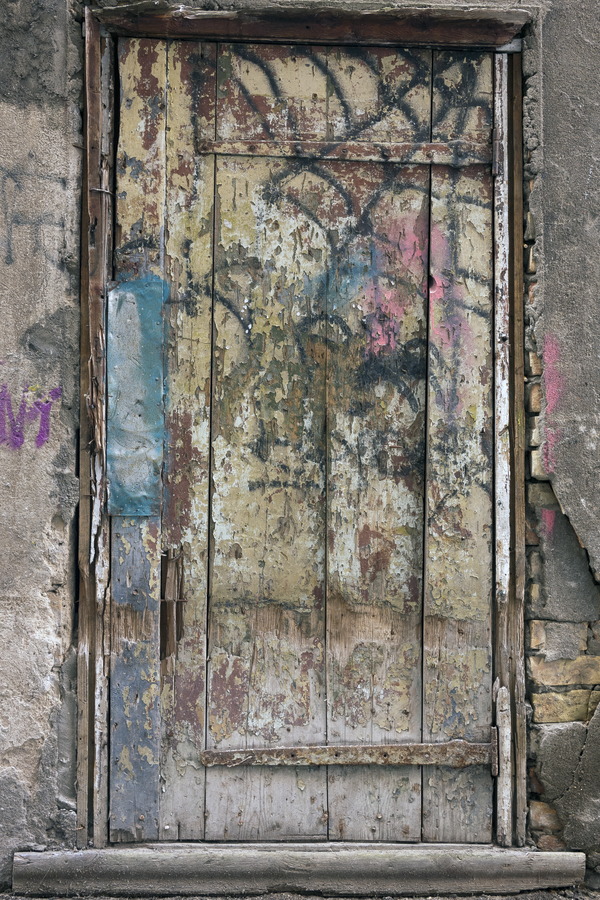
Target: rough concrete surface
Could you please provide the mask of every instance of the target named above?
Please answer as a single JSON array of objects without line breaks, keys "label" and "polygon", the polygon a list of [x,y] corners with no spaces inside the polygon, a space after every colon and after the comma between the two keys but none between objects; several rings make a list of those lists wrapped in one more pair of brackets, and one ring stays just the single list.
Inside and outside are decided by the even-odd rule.
[{"label": "rough concrete surface", "polygon": [[600,118],[600,96],[597,85],[600,57],[597,4],[563,0],[553,3],[544,20],[542,35],[543,73],[541,81],[543,112],[541,143],[543,150],[543,173],[533,195],[543,239],[542,277],[543,291],[536,317],[535,333],[544,364],[545,410],[544,459],[559,501],[587,552],[595,571],[600,572],[600,532],[597,513],[600,503],[600,383],[598,377],[598,286],[600,282],[600,259],[597,250],[600,234],[600,152],[597,141]]},{"label": "rough concrete surface", "polygon": [[70,78],[80,69],[79,49],[71,42],[77,29],[63,0],[14,0],[3,4],[0,43],[0,345],[0,544],[4,561],[0,571],[0,683],[3,687],[0,714],[0,884],[9,883],[12,852],[16,846],[72,845],[74,830],[74,658],[72,649],[75,571],[74,513],[79,494],[76,473],[79,223],[80,151],[72,145],[80,141],[79,82]]},{"label": "rough concrete surface", "polygon": [[[581,546],[569,520],[562,512],[551,487],[547,482],[529,485],[528,500],[535,518],[535,522],[543,564],[540,581],[542,586],[539,594],[532,595],[527,614],[532,618],[547,619],[562,622],[584,623],[600,618],[600,590],[590,571],[586,552]],[[562,658],[559,654],[553,658]]]},{"label": "rough concrete surface", "polygon": [[[545,890],[526,892],[515,894],[477,894],[471,895],[472,900],[508,900],[512,897],[521,900],[600,900],[600,891],[583,886],[579,886],[571,888],[556,890]],[[321,896],[300,894],[282,893],[273,893],[262,895],[265,900],[321,900]],[[245,897],[232,896],[222,897],[207,897],[199,896],[171,897],[167,900],[245,900]],[[412,900],[432,900],[433,896],[438,900],[447,900],[458,895],[432,895],[425,894],[419,897],[413,896]],[[0,895],[0,900],[19,900],[20,895],[9,893],[4,893]],[[94,896],[93,900],[118,900],[112,896]],[[140,897],[136,900],[162,900],[156,897]],[[48,900],[62,900],[61,896],[54,896]],[[390,900],[385,896],[379,896],[376,900]],[[339,897],[335,900],[351,900],[351,898]],[[392,896],[403,896],[400,887],[398,894]],[[80,900],[86,900],[86,895],[81,895]]]}]

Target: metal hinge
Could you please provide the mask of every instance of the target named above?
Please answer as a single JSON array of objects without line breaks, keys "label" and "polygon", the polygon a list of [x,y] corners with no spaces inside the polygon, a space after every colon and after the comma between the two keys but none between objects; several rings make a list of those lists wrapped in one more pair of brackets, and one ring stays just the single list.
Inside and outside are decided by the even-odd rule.
[{"label": "metal hinge", "polygon": [[493,777],[497,777],[499,772],[498,732],[498,728],[494,726],[491,728],[490,747],[490,757],[491,773]]},{"label": "metal hinge", "polygon": [[492,132],[492,177],[500,177],[504,175],[504,162],[503,146],[501,138],[499,137],[497,129],[494,128]]},{"label": "metal hinge", "polygon": [[491,743],[477,743],[460,740],[455,740],[434,744],[421,743],[364,745],[322,745],[263,748],[249,748],[237,750],[208,750],[200,753],[200,761],[205,766],[310,766],[333,765],[439,765],[460,768],[475,765],[490,765],[492,774],[498,775],[498,738],[495,726],[491,731]]}]

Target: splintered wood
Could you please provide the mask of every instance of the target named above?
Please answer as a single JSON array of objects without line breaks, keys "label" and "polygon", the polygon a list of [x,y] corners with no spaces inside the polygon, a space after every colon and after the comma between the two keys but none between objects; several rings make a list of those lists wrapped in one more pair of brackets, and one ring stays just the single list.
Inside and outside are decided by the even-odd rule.
[{"label": "splintered wood", "polygon": [[[119,50],[121,101],[117,183],[116,293],[109,322],[109,396],[114,424],[109,439],[116,602],[113,628],[112,839],[212,840],[489,841],[492,835],[491,640],[493,569],[493,307],[491,134],[492,55],[375,48],[233,44],[122,39]],[[158,448],[140,487],[140,453],[150,444]],[[295,747],[308,756],[305,765],[289,765]],[[164,434],[155,435],[157,403],[164,418]],[[156,298],[162,303],[161,332],[156,332]],[[344,765],[333,765],[336,745],[344,749]],[[157,344],[165,383],[157,377]]]}]

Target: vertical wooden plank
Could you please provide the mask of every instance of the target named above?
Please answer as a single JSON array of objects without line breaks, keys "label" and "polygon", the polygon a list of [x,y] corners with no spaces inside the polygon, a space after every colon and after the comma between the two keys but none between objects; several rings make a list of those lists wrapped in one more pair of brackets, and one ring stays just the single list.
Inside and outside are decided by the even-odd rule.
[{"label": "vertical wooden plank", "polygon": [[517,846],[524,846],[526,840],[527,800],[527,741],[525,696],[524,647],[525,545],[525,424],[524,401],[523,238],[523,139],[522,110],[522,54],[514,54],[509,59],[509,170],[511,225],[511,246],[510,263],[512,314],[511,322],[512,368],[512,407],[511,411],[513,492],[512,498],[514,554],[514,591],[509,629],[509,638],[512,651],[512,684],[514,696],[513,726],[514,730],[515,784],[515,839]]},{"label": "vertical wooden plank", "polygon": [[160,736],[159,697],[158,617],[160,598],[160,520],[156,517],[140,519],[113,517],[112,532],[111,576],[113,608],[112,634],[110,786],[110,834],[113,841],[130,841],[158,839],[159,760],[158,753]]},{"label": "vertical wooden plank", "polygon": [[495,669],[500,685],[496,710],[501,742],[500,750],[501,766],[497,786],[497,806],[496,839],[501,846],[510,846],[512,842],[512,813],[511,750],[510,735],[506,739],[506,724],[510,725],[510,697],[508,688],[511,683],[511,651],[509,629],[511,526],[511,492],[510,375],[509,197],[508,144],[508,59],[506,54],[496,54],[494,58],[494,261],[495,300],[494,319],[495,396],[494,411],[495,431],[494,435],[495,567]]},{"label": "vertical wooden plank", "polygon": [[[162,455],[160,424],[162,322],[161,307],[168,292],[164,279],[163,227],[165,187],[165,141],[166,43],[147,39],[132,39],[119,42],[119,72],[121,89],[120,128],[117,156],[117,230],[115,257],[116,288],[113,293],[112,324],[116,343],[108,346],[110,384],[119,389],[129,418],[148,419],[149,433],[142,443],[155,458],[144,472],[143,453],[138,454],[139,471],[114,508],[127,514],[128,508],[137,518],[114,518],[111,540],[113,610],[111,620],[111,726],[110,765],[111,779],[110,824],[112,840],[150,840],[158,838],[159,745],[159,688],[160,520],[154,513],[161,509],[157,467]],[[129,306],[131,313],[130,338],[136,352],[128,357],[121,344],[127,336],[122,315]],[[153,385],[147,385],[144,365],[151,361]],[[141,506],[136,505],[138,489],[146,496]],[[138,396],[142,401],[139,411],[134,407]],[[136,367],[131,364],[136,359],[142,364]],[[108,457],[116,452],[109,446]],[[119,299],[128,298],[119,307]]]},{"label": "vertical wooden plank", "polygon": [[[323,267],[328,238],[314,213],[323,184],[297,164],[279,160],[225,157],[218,162],[216,180],[215,283],[215,326],[213,359],[211,592],[210,596],[207,746],[221,748],[319,742],[324,739],[324,566],[325,522],[324,435],[325,405]],[[212,768],[207,774],[207,838],[214,840],[321,839],[326,836],[325,770],[261,771],[253,768],[236,774]]]},{"label": "vertical wooden plank", "polygon": [[167,435],[163,521],[163,550],[179,569],[176,590],[179,595],[172,602],[172,640],[161,662],[162,755],[161,760],[160,834],[162,840],[201,840],[204,836],[205,770],[198,764],[197,753],[205,741],[206,624],[208,545],[212,305],[214,157],[198,154],[198,141],[215,136],[216,45],[180,41],[169,43],[166,160],[166,271],[172,288],[168,322],[166,423]]},{"label": "vertical wooden plank", "polygon": [[[429,169],[338,162],[327,164],[328,178],[353,205],[345,219],[329,219],[324,205],[322,217],[332,231],[327,276],[328,471],[327,480],[327,525],[328,743],[384,743],[421,740],[421,626],[426,340],[426,309],[429,209]],[[419,841],[421,824],[421,780],[419,767],[330,767],[328,787],[331,839]]]},{"label": "vertical wooden plank", "polygon": [[509,244],[508,166],[507,143],[508,121],[507,92],[507,56],[503,54],[495,56],[494,79],[494,139],[495,143],[494,212],[494,276],[495,312],[494,319],[495,401],[494,408],[495,432],[494,436],[495,454],[495,590],[497,629],[496,640],[496,669],[502,688],[509,685],[508,607],[510,574],[510,513],[510,439],[509,416],[510,361]]},{"label": "vertical wooden plank", "polygon": [[[428,441],[424,617],[424,703],[423,740],[437,742],[460,737],[470,740],[490,740],[492,667],[491,632],[493,553],[493,254],[491,173],[478,166],[456,169],[438,166],[432,168],[428,394]],[[489,141],[492,116],[492,55],[434,52],[432,140],[447,140],[459,135]],[[423,840],[432,841],[480,842],[492,840],[492,784],[490,771],[475,766],[461,771],[428,767],[424,772],[423,805]]]},{"label": "vertical wooden plank", "polygon": [[[493,452],[492,443],[492,203],[490,174],[478,168],[455,170],[442,167],[433,169],[430,286],[427,509],[426,516],[426,570],[424,621],[424,740],[437,742],[460,737],[470,740],[489,740],[491,721],[491,615],[493,562],[492,505]],[[490,772],[474,767],[461,771],[427,768],[424,773],[423,838],[432,841],[482,842],[491,839],[492,788]]]},{"label": "vertical wooden plank", "polygon": [[512,764],[511,705],[509,689],[505,687],[498,687],[496,701],[496,725],[498,732],[498,776],[496,786],[496,841],[501,846],[508,846],[512,845],[513,819],[513,806],[512,795],[513,791]]},{"label": "vertical wooden plank", "polygon": [[86,111],[85,115],[86,155],[84,194],[83,227],[87,240],[83,240],[81,351],[82,362],[80,459],[81,493],[79,559],[80,567],[80,592],[78,668],[77,841],[80,847],[87,847],[90,826],[94,846],[103,847],[107,839],[108,780],[107,735],[108,720],[108,675],[105,666],[110,598],[108,594],[109,552],[108,520],[103,511],[105,499],[105,391],[104,286],[110,275],[110,252],[112,236],[112,199],[113,121],[110,105],[112,86],[112,42],[90,12],[86,9]]},{"label": "vertical wooden plank", "polygon": [[101,119],[101,41],[99,24],[86,9],[85,30],[85,123],[86,149],[83,174],[84,182],[83,187],[82,232],[88,239],[82,241],[82,262],[81,289],[82,297],[80,347],[82,366],[80,389],[80,445],[79,462],[81,477],[79,524],[79,618],[77,674],[77,847],[82,848],[88,845],[90,814],[93,806],[91,789],[94,754],[94,735],[95,703],[93,687],[95,588],[93,568],[90,563],[92,548],[92,471],[91,434],[93,427],[87,402],[91,389],[91,345],[90,324],[93,317],[91,305],[98,302],[94,282],[97,265],[95,244],[92,240],[91,222],[102,216],[106,204],[98,191],[91,192],[90,188],[99,186],[102,172],[100,139]]}]

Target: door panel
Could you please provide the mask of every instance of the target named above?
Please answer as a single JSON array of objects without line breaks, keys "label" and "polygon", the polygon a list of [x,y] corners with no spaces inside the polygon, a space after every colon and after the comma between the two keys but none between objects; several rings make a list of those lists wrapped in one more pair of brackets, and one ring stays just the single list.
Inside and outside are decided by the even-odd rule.
[{"label": "door panel", "polygon": [[[491,55],[370,48],[289,47],[127,39],[120,43],[121,112],[118,154],[116,282],[109,314],[109,400],[109,470],[115,576],[125,572],[113,598],[113,708],[111,829],[113,840],[261,840],[490,841],[492,782],[489,769],[379,765],[202,767],[201,752],[271,747],[491,741],[492,505],[492,180],[489,165],[464,164],[487,155],[491,128]],[[154,431],[145,384],[157,344],[163,347],[164,450]],[[123,297],[132,305],[132,331],[110,329]],[[121,370],[149,316],[155,338]],[[145,481],[121,461],[145,457],[155,466]],[[433,140],[453,165],[424,164]],[[147,302],[149,292],[163,304],[159,332]],[[129,452],[114,451],[127,421]],[[117,390],[126,372],[133,401]],[[119,674],[130,659],[132,677]]]}]

